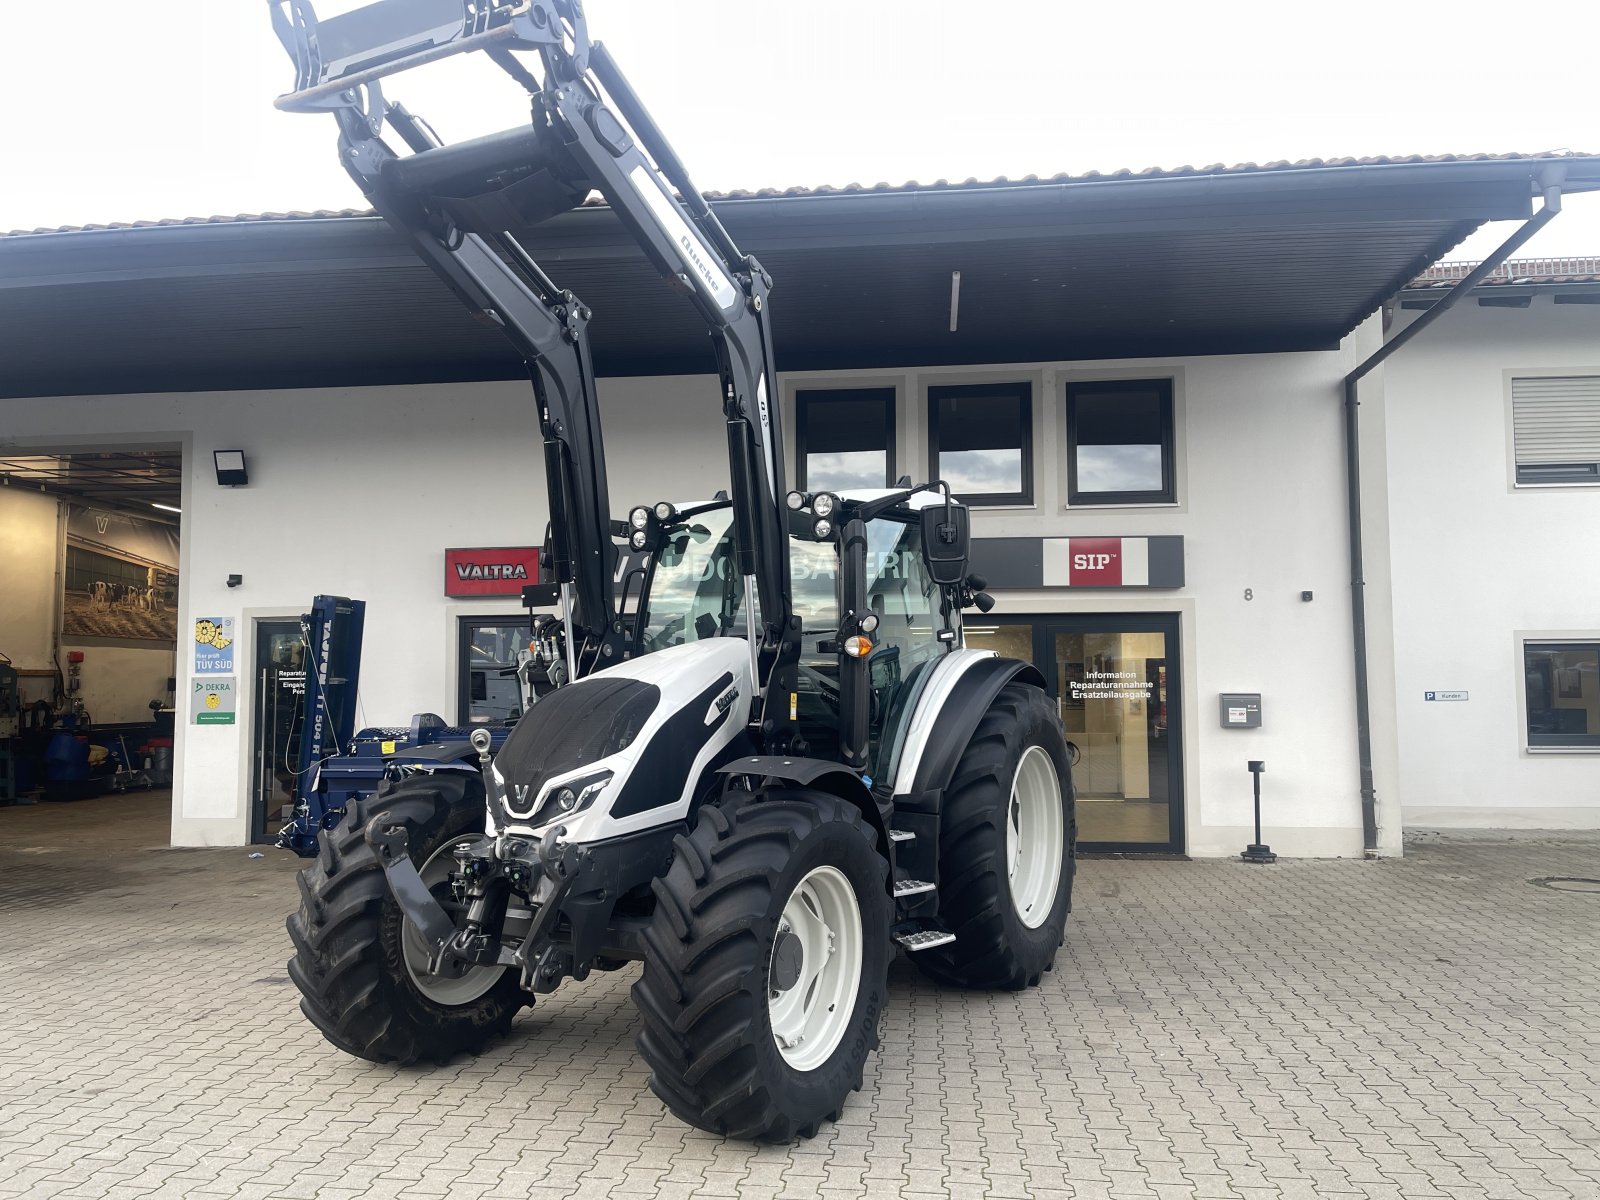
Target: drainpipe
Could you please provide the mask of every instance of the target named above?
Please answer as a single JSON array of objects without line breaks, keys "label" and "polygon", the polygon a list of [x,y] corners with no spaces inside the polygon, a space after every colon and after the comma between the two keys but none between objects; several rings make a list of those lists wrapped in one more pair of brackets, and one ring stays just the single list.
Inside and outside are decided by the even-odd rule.
[{"label": "drainpipe", "polygon": [[1343,380],[1353,639],[1359,767],[1365,857],[1374,859],[1378,853],[1377,799],[1375,793],[1371,730],[1360,481],[1358,384],[1360,380],[1443,315],[1557,215],[1561,209],[1560,181],[1559,175],[1542,178],[1543,207],[1428,310],[1348,374]]}]

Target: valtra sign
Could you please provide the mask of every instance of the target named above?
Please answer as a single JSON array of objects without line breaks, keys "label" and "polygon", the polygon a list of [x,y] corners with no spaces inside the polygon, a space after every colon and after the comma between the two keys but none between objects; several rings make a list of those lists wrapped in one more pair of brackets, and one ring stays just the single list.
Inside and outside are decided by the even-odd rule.
[{"label": "valtra sign", "polygon": [[445,594],[452,597],[489,596],[520,596],[523,586],[539,582],[539,547],[506,547],[502,548],[453,548],[445,550]]}]

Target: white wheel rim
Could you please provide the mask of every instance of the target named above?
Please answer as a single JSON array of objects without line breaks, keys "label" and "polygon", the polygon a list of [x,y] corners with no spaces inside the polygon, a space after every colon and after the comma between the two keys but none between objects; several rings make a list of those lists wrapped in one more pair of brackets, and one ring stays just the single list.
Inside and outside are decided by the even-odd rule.
[{"label": "white wheel rim", "polygon": [[[444,1006],[459,1006],[472,1003],[487,993],[508,968],[496,966],[474,966],[458,977],[428,974],[429,953],[424,937],[409,920],[402,917],[401,946],[406,969],[413,982],[427,999]],[[447,881],[454,867],[453,851],[457,845],[477,840],[483,835],[469,835],[452,840],[433,853],[420,869],[419,874],[430,890]]]},{"label": "white wheel rim", "polygon": [[1009,888],[1014,909],[1025,928],[1039,928],[1050,915],[1056,898],[1064,855],[1064,822],[1059,781],[1052,759],[1042,746],[1030,746],[1021,758],[1011,788],[1006,831],[1006,846]]},{"label": "white wheel rim", "polygon": [[[864,938],[859,904],[848,878],[833,866],[821,866],[808,873],[797,885],[785,905],[774,940],[767,982],[769,1018],[774,1040],[786,1062],[800,1072],[815,1069],[832,1056],[849,1028],[862,975]],[[799,960],[798,977],[786,988],[778,987],[787,971],[779,962],[779,951],[790,936],[798,940]],[[784,955],[793,957],[794,945],[789,942]]]}]

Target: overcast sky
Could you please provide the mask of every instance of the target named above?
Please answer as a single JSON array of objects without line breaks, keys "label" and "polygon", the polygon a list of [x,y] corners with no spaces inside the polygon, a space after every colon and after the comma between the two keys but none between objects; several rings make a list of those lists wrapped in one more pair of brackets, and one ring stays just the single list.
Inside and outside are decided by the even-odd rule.
[{"label": "overcast sky", "polygon": [[[591,31],[610,45],[704,189],[989,177],[1352,155],[1570,150],[1600,152],[1600,104],[1590,59],[1600,40],[1600,2],[1567,0],[1517,6],[1380,0],[1088,4],[1048,0],[858,0],[850,5],[773,0],[589,0]],[[73,0],[70,18],[9,21],[14,36],[0,44],[0,102],[8,116],[0,230],[225,213],[363,206],[362,197],[336,164],[331,119],[275,111],[270,100],[290,84],[290,63],[270,31],[266,0]],[[516,90],[477,57],[431,67],[390,83],[390,96],[426,116],[447,140],[511,126],[524,114]],[[1523,254],[1600,254],[1600,200],[1580,196]],[[1454,258],[1479,254],[1506,232],[1483,232]],[[356,6],[349,0],[323,0],[324,15]]]}]

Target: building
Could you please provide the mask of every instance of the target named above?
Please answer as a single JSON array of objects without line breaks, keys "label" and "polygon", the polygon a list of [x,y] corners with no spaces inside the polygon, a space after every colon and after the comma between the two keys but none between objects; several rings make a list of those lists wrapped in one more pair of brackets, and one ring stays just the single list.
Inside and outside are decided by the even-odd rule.
[{"label": "building", "polygon": [[[1408,827],[1600,828],[1600,566],[1593,551],[1600,499],[1600,264],[1593,259],[1513,261],[1487,278],[1477,292],[1383,368],[1382,394],[1367,417],[1384,424],[1394,680],[1398,786]],[[1425,273],[1393,309],[1391,331],[1403,329],[1464,274],[1464,264],[1444,264]]]},{"label": "building", "polygon": [[[1252,840],[1250,760],[1264,760],[1267,838],[1281,854],[1399,853],[1405,823],[1600,825],[1591,743],[1599,732],[1590,651],[1550,648],[1597,639],[1594,566],[1574,542],[1595,497],[1580,473],[1519,481],[1511,436],[1519,380],[1600,378],[1600,308],[1555,301],[1590,293],[1569,282],[1487,285],[1359,384],[1359,530],[1366,585],[1353,592],[1345,379],[1406,329],[1434,288],[1406,286],[1485,221],[1529,221],[1541,195],[1600,187],[1600,158],[1559,156],[1341,161],[966,184],[722,196],[719,215],[777,279],[775,323],[790,474],[804,483],[943,475],[974,504],[974,555],[1000,604],[968,622],[972,640],[1040,663],[1076,745],[1084,843],[1091,849],[1230,855]],[[396,724],[425,709],[459,720],[494,710],[494,672],[523,619],[513,600],[446,596],[445,549],[537,543],[545,522],[540,444],[520,365],[370,216],[321,213],[36,232],[0,238],[0,323],[9,343],[0,380],[0,538],[8,556],[0,639],[34,697],[65,683],[76,650],[92,716],[131,721],[146,695],[177,701],[173,842],[232,845],[271,834],[289,784],[280,761],[301,660],[298,616],[317,592],[369,602],[362,692],[365,723]],[[726,483],[715,379],[692,311],[661,286],[603,207],[583,207],[529,233],[530,249],[591,306],[615,505],[709,493]],[[197,657],[230,651],[238,721],[199,723],[189,704]],[[167,622],[162,637],[64,633],[71,607]],[[183,511],[175,563],[131,545],[167,501]],[[142,520],[107,551],[71,529],[132,511]],[[171,603],[84,591],[140,572],[146,594],[170,586]],[[220,485],[216,451],[243,451],[248,485]],[[1364,596],[1365,686],[1355,664],[1353,594]],[[1530,583],[1491,581],[1488,543]],[[190,648],[197,622],[229,646]]]}]

